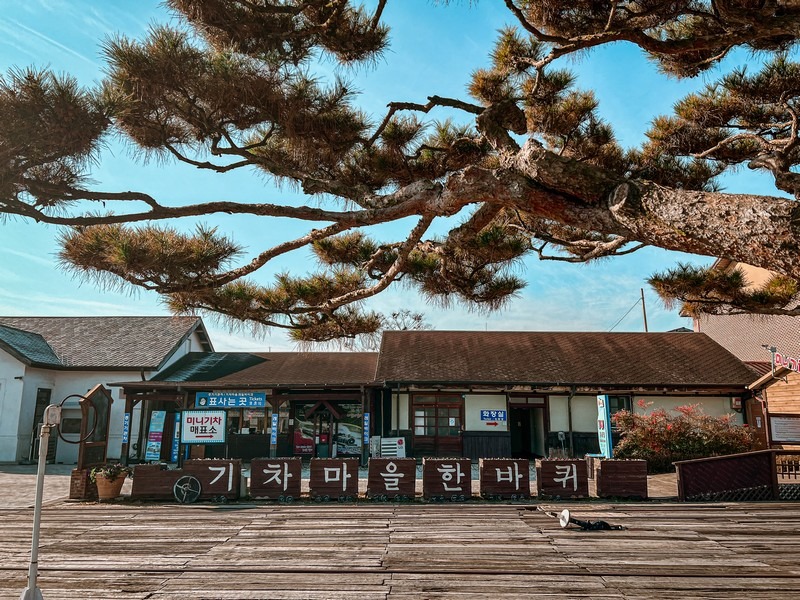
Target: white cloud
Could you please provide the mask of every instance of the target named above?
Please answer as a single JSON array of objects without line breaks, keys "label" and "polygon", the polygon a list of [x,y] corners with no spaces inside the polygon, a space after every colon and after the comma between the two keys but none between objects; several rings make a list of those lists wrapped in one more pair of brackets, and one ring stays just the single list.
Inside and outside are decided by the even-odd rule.
[{"label": "white cloud", "polygon": [[[97,62],[89,58],[82,54],[33,28],[29,27],[18,21],[14,20],[9,20],[14,28],[20,29],[42,40],[56,48],[76,57],[94,66],[100,66]],[[2,28],[6,34],[13,35],[16,39],[21,40],[26,37],[19,33],[13,31],[13,28]]]}]

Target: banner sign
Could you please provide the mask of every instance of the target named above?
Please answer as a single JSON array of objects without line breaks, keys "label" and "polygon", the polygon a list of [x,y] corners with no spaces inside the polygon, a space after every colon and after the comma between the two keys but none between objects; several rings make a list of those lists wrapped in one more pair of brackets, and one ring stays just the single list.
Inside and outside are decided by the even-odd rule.
[{"label": "banner sign", "polygon": [[177,462],[179,454],[180,427],[180,420],[176,419],[174,425],[173,439],[172,443],[171,454],[171,462]]},{"label": "banner sign", "polygon": [[258,408],[266,406],[266,392],[197,392],[195,404],[197,408]]},{"label": "banner sign", "polygon": [[181,412],[180,441],[184,444],[199,444],[224,443],[226,431],[226,412],[213,410],[190,410]]},{"label": "banner sign", "polygon": [[370,413],[366,411],[363,415],[363,430],[362,428],[363,436],[363,441],[364,445],[369,445],[370,437]]},{"label": "banner sign", "polygon": [[278,429],[279,417],[279,413],[273,413],[271,419],[271,434],[270,443],[274,446],[277,442]]},{"label": "banner sign", "polygon": [[600,449],[600,456],[607,458],[611,458],[613,454],[611,427],[611,419],[608,395],[597,395],[598,416],[597,420],[598,438]]},{"label": "banner sign", "polygon": [[160,410],[152,411],[150,422],[146,448],[145,461],[160,460],[161,447],[166,416],[166,411]]},{"label": "banner sign", "polygon": [[129,443],[130,423],[130,413],[125,413],[123,419],[122,440],[122,444],[126,444]]}]

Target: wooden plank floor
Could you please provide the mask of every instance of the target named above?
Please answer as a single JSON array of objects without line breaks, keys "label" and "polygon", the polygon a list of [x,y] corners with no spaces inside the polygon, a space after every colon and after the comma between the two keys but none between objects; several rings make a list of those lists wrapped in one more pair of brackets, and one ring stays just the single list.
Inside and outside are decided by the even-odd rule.
[{"label": "wooden plank floor", "polygon": [[[660,599],[664,598],[785,599],[800,596],[800,504],[784,503],[740,504],[603,503],[503,504],[472,502],[461,504],[309,504],[283,505],[264,503],[216,505],[88,504],[61,502],[44,508],[40,557],[40,585],[47,600],[74,598],[97,599],[293,599],[494,598],[609,598]],[[17,599],[25,585],[32,515],[30,508],[0,509],[0,599]],[[568,506],[579,519],[601,519],[627,527],[624,531],[585,532],[575,528],[562,529],[552,515]]]}]

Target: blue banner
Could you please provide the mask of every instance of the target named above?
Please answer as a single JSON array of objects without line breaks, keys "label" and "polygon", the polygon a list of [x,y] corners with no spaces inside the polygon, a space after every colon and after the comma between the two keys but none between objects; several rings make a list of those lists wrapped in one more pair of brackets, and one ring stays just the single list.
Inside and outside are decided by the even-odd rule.
[{"label": "blue banner", "polygon": [[363,443],[368,446],[370,439],[370,413],[366,412],[363,415]]},{"label": "blue banner", "polygon": [[278,425],[279,417],[278,413],[273,413],[271,420],[271,436],[270,443],[274,445],[277,443]]},{"label": "blue banner", "polygon": [[123,419],[122,442],[123,444],[127,444],[129,442],[130,422],[130,413],[125,413]]},{"label": "blue banner", "polygon": [[177,462],[179,453],[180,427],[180,420],[176,418],[174,425],[174,432],[171,453],[171,462]]},{"label": "blue banner", "polygon": [[258,408],[266,406],[266,392],[222,392],[218,393],[208,392],[198,392],[196,395],[195,406],[198,408]]},{"label": "blue banner", "polygon": [[153,411],[151,415],[145,457],[145,461],[160,460],[161,446],[162,445],[163,431],[165,423],[166,411]]},{"label": "blue banner", "polygon": [[600,456],[607,458],[611,458],[613,454],[613,450],[610,408],[608,400],[608,395],[597,395],[598,416],[597,420],[598,438],[600,449]]}]

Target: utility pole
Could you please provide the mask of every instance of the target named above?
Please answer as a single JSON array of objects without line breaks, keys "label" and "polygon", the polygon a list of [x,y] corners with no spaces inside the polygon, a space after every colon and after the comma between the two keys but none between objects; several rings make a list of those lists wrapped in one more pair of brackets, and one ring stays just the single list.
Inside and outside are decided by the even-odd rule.
[{"label": "utility pole", "polygon": [[648,333],[648,325],[647,320],[645,300],[643,290],[643,288],[640,288],[643,317],[644,325],[644,331]]}]

